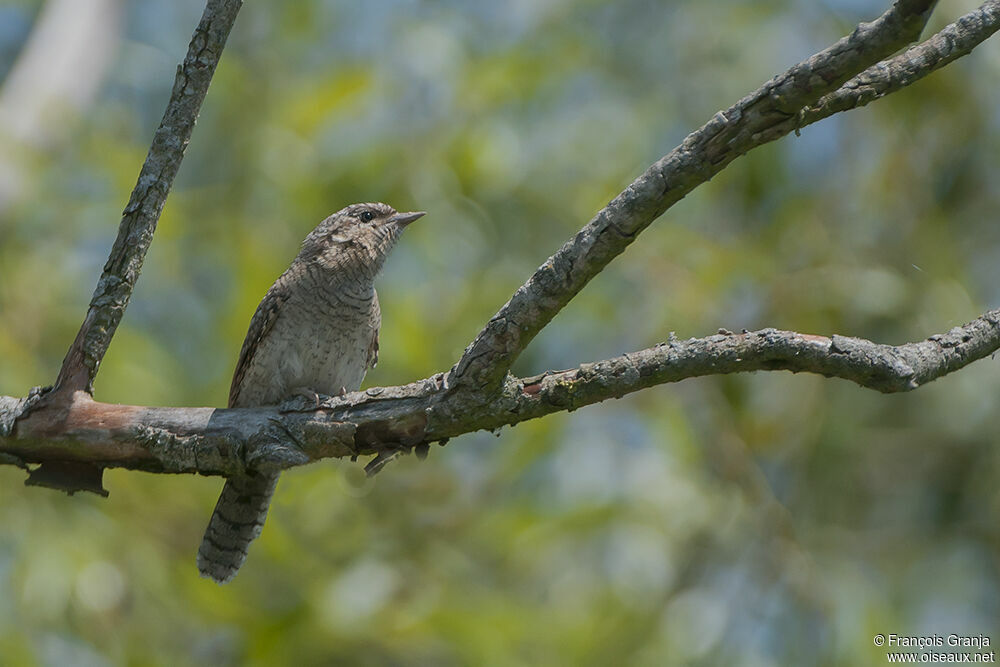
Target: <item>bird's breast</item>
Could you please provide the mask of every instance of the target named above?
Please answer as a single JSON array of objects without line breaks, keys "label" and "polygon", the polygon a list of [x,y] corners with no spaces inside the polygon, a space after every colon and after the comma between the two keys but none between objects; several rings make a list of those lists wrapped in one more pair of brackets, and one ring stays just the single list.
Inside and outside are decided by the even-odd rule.
[{"label": "bird's breast", "polygon": [[343,389],[354,391],[359,388],[367,369],[368,349],[374,334],[371,319],[373,299],[346,298],[341,294],[332,299],[316,299],[314,303],[303,304],[309,312],[300,320],[301,325],[287,354],[286,373],[293,389],[306,387],[320,393],[335,395]]},{"label": "bird's breast", "polygon": [[294,296],[288,300],[273,328],[260,343],[248,373],[243,382],[244,392],[258,404],[278,404],[301,390],[311,390],[321,394],[336,395],[343,389],[354,391],[359,388],[367,370],[369,349],[378,321],[372,315],[378,308],[373,289],[370,298],[356,294],[325,294],[313,292]]}]

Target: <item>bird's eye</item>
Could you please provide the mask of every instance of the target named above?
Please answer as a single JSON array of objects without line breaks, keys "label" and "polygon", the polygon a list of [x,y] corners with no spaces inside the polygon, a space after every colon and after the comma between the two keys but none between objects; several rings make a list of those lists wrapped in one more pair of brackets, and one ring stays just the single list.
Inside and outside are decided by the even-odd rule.
[{"label": "bird's eye", "polygon": [[359,219],[364,222],[369,222],[373,220],[375,216],[373,212],[369,210],[362,211],[359,216]]}]

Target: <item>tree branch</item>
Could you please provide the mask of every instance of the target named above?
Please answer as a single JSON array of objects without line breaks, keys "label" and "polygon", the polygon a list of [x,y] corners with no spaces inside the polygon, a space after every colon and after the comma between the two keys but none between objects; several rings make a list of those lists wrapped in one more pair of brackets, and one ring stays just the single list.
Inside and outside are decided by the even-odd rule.
[{"label": "tree branch", "polygon": [[835,113],[860,107],[909,85],[965,55],[1000,29],[1000,0],[991,0],[965,15],[925,41],[908,49],[900,55],[871,67],[847,82],[837,90],[823,97],[813,106],[805,108],[800,115],[799,128],[829,117]]},{"label": "tree branch", "polygon": [[519,354],[539,332],[581,289],[663,212],[747,151],[775,140],[796,129],[796,119],[803,108],[812,105],[862,71],[918,38],[937,1],[898,1],[873,23],[861,23],[851,34],[772,79],[688,136],[679,146],[651,166],[602,210],[577,234],[536,270],[473,340],[449,375],[449,386],[470,386],[488,389],[499,384]]},{"label": "tree branch", "polygon": [[121,220],[117,237],[91,300],[87,315],[63,362],[54,390],[58,393],[82,390],[92,394],[93,381],[130,298],[168,193],[182,160],[198,114],[230,31],[243,0],[208,0],[204,13],[190,43],[186,58],[178,68],[171,96]]},{"label": "tree branch", "polygon": [[33,412],[18,423],[16,436],[3,429],[4,407],[16,409],[19,399],[0,397],[0,463],[68,462],[160,472],[232,475],[247,471],[284,469],[326,458],[374,454],[382,457],[478,430],[491,430],[562,411],[569,411],[653,386],[699,376],[768,370],[787,370],[842,378],[884,393],[909,391],[963,367],[1000,349],[1000,310],[993,310],[968,324],[920,342],[891,346],[856,338],[816,336],[772,329],[736,334],[724,332],[708,337],[663,343],[646,349],[564,371],[551,371],[533,377],[507,380],[501,391],[483,403],[474,390],[446,390],[442,374],[408,385],[367,390],[324,400],[319,410],[312,409],[312,401],[290,401],[286,406],[243,409],[155,408],[98,403],[79,391],[64,416],[52,421],[50,411]]},{"label": "tree branch", "polygon": [[373,389],[326,400],[318,411],[299,403],[253,409],[155,408],[101,404],[89,396],[94,376],[127,302],[212,72],[240,4],[237,0],[210,0],[177,81],[171,101],[124,216],[117,239],[85,321],[60,374],[57,402],[37,391],[25,399],[0,397],[0,463],[42,463],[54,480],[70,469],[70,487],[102,491],[98,475],[95,487],[81,486],[76,471],[113,466],[152,471],[232,475],[251,470],[282,469],[324,458],[372,454],[382,457],[480,429],[493,429],[561,411],[575,409],[651,386],[703,375],[778,369],[840,377],[882,392],[909,391],[1000,349],[1000,310],[991,311],[971,323],[922,342],[890,347],[855,338],[813,336],[771,329],[677,341],[572,369],[518,379],[507,375],[511,362],[556,313],[660,214],[743,153],[833,113],[858,106],[904,86],[964,54],[999,28],[1000,2],[990,1],[923,43],[871,67],[917,37],[935,3],[899,0],[886,14],[781,75],[715,117],[637,179],[541,267],[482,330],[452,370],[409,385]]}]

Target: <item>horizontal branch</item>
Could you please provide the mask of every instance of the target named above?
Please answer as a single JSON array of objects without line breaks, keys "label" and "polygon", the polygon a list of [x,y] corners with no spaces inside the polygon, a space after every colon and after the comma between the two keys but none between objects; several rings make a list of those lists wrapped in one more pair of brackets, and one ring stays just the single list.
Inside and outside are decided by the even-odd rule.
[{"label": "horizontal branch", "polygon": [[0,396],[0,463],[80,463],[160,472],[235,475],[250,469],[274,471],[326,458],[375,454],[381,458],[482,429],[491,430],[562,411],[573,410],[649,387],[694,377],[752,371],[785,370],[842,378],[881,392],[907,392],[1000,350],[1000,310],[993,310],[963,327],[917,342],[892,347],[857,338],[816,336],[772,329],[737,334],[724,332],[708,337],[662,343],[654,347],[569,370],[549,372],[529,378],[509,379],[488,402],[473,390],[445,389],[443,373],[409,385],[373,389],[325,399],[318,411],[301,399],[279,407],[238,409],[137,407],[94,402],[86,392],[77,392],[62,414],[50,410],[31,412],[10,429],[23,405],[20,399]]},{"label": "horizontal branch", "polygon": [[208,0],[203,16],[191,40],[186,58],[178,68],[171,96],[119,225],[118,234],[92,297],[86,317],[63,362],[55,387],[56,392],[92,391],[93,381],[131,296],[167,196],[181,163],[200,109],[231,28],[243,0]]},{"label": "horizontal branch", "polygon": [[796,129],[799,113],[839,87],[853,77],[918,38],[937,1],[897,0],[887,12],[873,22],[860,24],[850,35],[775,77],[725,111],[718,112],[707,124],[687,137],[682,144],[647,169],[554,254],[523,284],[471,342],[449,375],[448,386],[470,386],[488,389],[498,385],[522,350],[580,290],[662,213],[747,151],[783,136]]},{"label": "horizontal branch", "polygon": [[[43,464],[31,472],[38,483],[57,484],[65,472],[72,478],[62,488],[101,490],[99,470],[106,467],[233,476],[251,470],[276,470],[331,457],[377,454],[377,460],[476,430],[493,429],[561,411],[575,409],[655,385],[697,376],[764,370],[789,370],[843,378],[882,392],[909,391],[1000,349],[1000,311],[991,311],[968,325],[918,343],[890,347],[855,338],[814,336],[770,329],[668,343],[573,369],[518,379],[507,375],[511,362],[552,317],[661,213],[745,152],[837,111],[852,108],[905,85],[965,53],[996,30],[998,2],[989,2],[922,44],[875,67],[870,67],[917,37],[935,3],[930,0],[899,0],[885,15],[774,79],[707,123],[636,180],[542,266],[485,327],[452,370],[409,385],[372,389],[326,400],[318,411],[301,403],[251,409],[159,408],[103,404],[91,400],[91,383],[130,294],[188,136],[169,131],[169,107],[122,223],[118,239],[84,324],[64,364],[58,401],[37,392],[25,399],[0,397],[0,463]],[[205,17],[222,8],[232,12],[222,29],[210,21],[205,35],[196,34],[171,99],[198,94],[193,77],[211,75],[239,0],[209,0]],[[178,159],[163,172],[147,173],[159,140]],[[79,470],[96,471],[89,487],[80,482]]]}]

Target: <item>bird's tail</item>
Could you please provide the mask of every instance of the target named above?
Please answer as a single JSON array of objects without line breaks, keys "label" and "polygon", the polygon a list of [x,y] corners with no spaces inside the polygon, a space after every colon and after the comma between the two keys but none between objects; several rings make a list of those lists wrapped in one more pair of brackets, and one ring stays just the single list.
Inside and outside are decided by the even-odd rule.
[{"label": "bird's tail", "polygon": [[276,473],[229,478],[226,482],[209,523],[198,552],[197,563],[202,576],[210,578],[221,584],[229,581],[234,577],[245,560],[250,543],[260,534],[278,478]]}]

